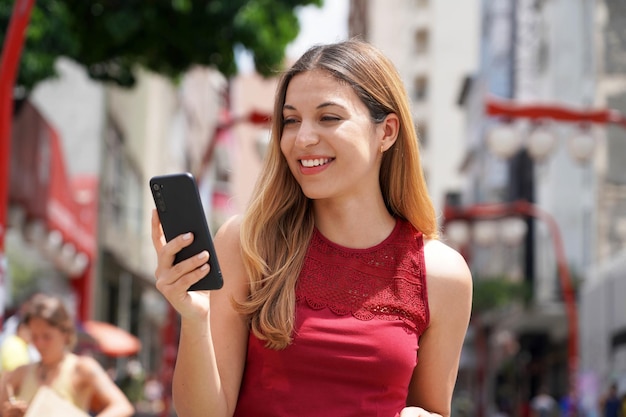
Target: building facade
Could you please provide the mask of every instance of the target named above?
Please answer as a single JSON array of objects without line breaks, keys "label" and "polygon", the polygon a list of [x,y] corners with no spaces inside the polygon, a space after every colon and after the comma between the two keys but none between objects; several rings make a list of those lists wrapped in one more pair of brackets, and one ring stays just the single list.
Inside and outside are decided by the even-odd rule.
[{"label": "building facade", "polygon": [[[624,273],[626,263],[626,234],[625,230],[626,206],[626,178],[623,167],[626,160],[626,124],[618,125],[609,125],[600,132],[594,163],[594,175],[596,182],[594,229],[589,245],[593,258],[580,293],[581,328],[581,362],[582,382],[589,392],[587,403],[591,404],[597,397],[605,392],[611,383],[617,382],[619,394],[626,393],[626,309],[623,301],[626,290],[626,277]],[[594,44],[594,64],[597,82],[594,101],[598,107],[612,109],[623,116],[626,112],[626,37],[625,29],[626,7],[623,2],[606,0],[595,3],[593,18],[595,23]]]}]

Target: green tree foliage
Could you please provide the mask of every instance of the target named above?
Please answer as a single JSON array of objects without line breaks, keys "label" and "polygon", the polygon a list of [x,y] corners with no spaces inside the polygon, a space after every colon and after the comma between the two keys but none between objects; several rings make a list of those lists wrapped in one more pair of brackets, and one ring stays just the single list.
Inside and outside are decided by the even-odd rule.
[{"label": "green tree foliage", "polygon": [[478,313],[505,307],[512,303],[528,303],[531,294],[529,286],[522,282],[512,282],[503,277],[491,277],[489,278],[477,279],[474,281],[473,298],[473,311]]},{"label": "green tree foliage", "polygon": [[[298,34],[300,27],[294,10],[299,6],[312,5],[321,6],[323,0],[36,0],[27,32],[17,83],[29,91],[41,80],[55,76],[54,63],[58,56],[66,56],[83,65],[93,79],[130,87],[135,83],[134,69],[139,66],[175,79],[193,65],[213,66],[229,77],[237,72],[233,48],[240,46],[252,52],[258,73],[269,75],[282,64],[286,47]],[[14,0],[0,0],[0,28],[7,28],[13,6]],[[4,43],[5,29],[0,35],[0,41]]]}]

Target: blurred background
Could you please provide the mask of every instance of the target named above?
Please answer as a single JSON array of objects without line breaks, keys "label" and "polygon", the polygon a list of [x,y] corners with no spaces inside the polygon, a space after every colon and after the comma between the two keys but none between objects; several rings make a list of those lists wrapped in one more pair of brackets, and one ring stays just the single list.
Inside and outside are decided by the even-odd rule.
[{"label": "blurred background", "polygon": [[[212,233],[230,216],[243,211],[258,176],[269,136],[268,122],[272,108],[277,68],[296,59],[308,46],[358,36],[381,48],[397,66],[410,97],[428,183],[440,221],[443,240],[458,249],[470,263],[474,280],[474,306],[455,393],[453,416],[529,415],[529,402],[544,386],[556,400],[577,402],[583,415],[600,416],[598,402],[613,382],[622,396],[626,391],[626,8],[624,0],[205,0],[135,1],[89,0],[0,0],[0,26],[3,45],[0,89],[0,310],[5,320],[35,290],[64,294],[80,323],[105,322],[115,326],[84,326],[92,351],[119,381],[135,376],[150,389],[135,388],[135,400],[147,414],[170,415],[168,383],[176,353],[178,319],[154,287],[155,258],[150,240],[150,213],[154,205],[147,182],[151,176],[189,170],[197,177]],[[146,407],[150,395],[159,399]]]}]

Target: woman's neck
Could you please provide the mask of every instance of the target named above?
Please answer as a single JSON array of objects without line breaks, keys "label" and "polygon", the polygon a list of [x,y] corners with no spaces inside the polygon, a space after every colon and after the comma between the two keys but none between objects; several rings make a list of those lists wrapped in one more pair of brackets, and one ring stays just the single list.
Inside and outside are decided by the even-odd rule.
[{"label": "woman's neck", "polygon": [[315,225],[321,234],[331,241],[345,247],[356,248],[366,248],[371,247],[381,242],[389,236],[396,224],[396,220],[387,210],[382,201],[376,201],[368,204],[362,203],[350,203],[340,206],[328,204],[322,201],[315,201],[314,208]]},{"label": "woman's neck", "polygon": [[39,382],[42,383],[46,383],[50,381],[56,375],[58,370],[66,355],[65,352],[59,357],[49,359],[44,362],[43,357],[41,362],[39,362],[37,370]]}]

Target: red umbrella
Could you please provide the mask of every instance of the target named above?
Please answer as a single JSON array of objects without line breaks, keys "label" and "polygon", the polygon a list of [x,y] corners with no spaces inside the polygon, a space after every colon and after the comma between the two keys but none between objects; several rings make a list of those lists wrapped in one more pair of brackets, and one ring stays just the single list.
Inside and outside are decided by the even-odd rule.
[{"label": "red umbrella", "polygon": [[141,348],[141,342],[137,337],[125,330],[112,324],[104,322],[91,320],[83,322],[83,327],[86,333],[94,339],[99,350],[106,355],[115,357],[130,356],[138,353]]}]

